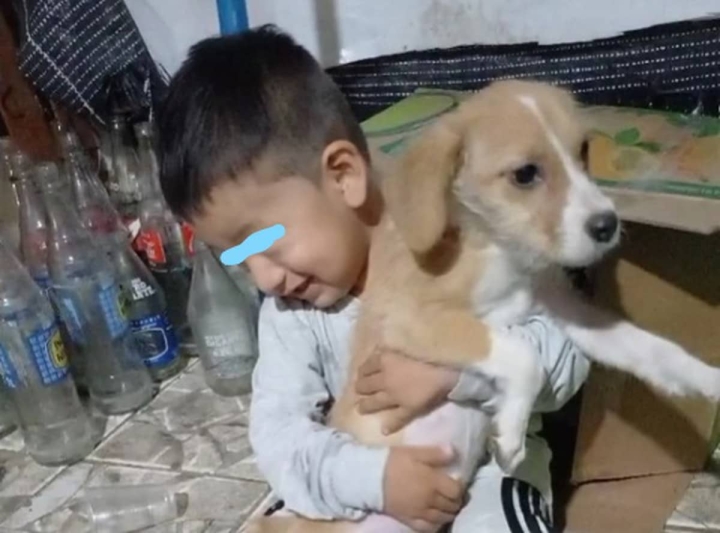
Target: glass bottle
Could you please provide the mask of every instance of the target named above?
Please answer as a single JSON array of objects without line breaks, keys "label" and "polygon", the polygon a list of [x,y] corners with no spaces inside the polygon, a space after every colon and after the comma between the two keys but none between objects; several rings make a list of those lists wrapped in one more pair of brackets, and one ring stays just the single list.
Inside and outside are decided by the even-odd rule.
[{"label": "glass bottle", "polygon": [[208,386],[222,396],[233,396],[249,393],[251,388],[251,376],[257,357],[257,339],[256,335],[257,307],[245,293],[241,292],[208,247],[196,240],[196,251],[188,312],[193,333]]},{"label": "glass bottle", "polygon": [[190,287],[192,267],[190,258],[192,254],[192,238],[188,234],[188,229],[181,224],[167,206],[161,192],[155,159],[153,152],[149,124],[138,124],[137,133],[140,148],[139,152],[141,181],[143,185],[143,197],[140,207],[140,232],[138,240],[151,271],[164,290],[167,299],[168,313],[171,321],[175,327],[184,351],[192,353],[194,349],[191,332],[187,318],[187,306]]},{"label": "glass bottle", "polygon": [[51,294],[72,342],[73,369],[85,383],[93,401],[104,414],[116,414],[131,411],[147,403],[152,397],[153,389],[149,374],[138,352],[131,334],[127,317],[128,305],[119,286],[115,271],[101,247],[94,243],[91,235],[83,225],[74,209],[63,201],[57,169],[52,163],[37,166],[37,178],[41,185],[48,221],[48,262],[51,279]]},{"label": "glass bottle", "polygon": [[116,233],[114,245],[109,253],[115,268],[121,288],[125,293],[128,301],[128,313],[131,329],[139,351],[154,381],[161,381],[176,375],[184,366],[184,358],[181,357],[177,335],[168,317],[164,292],[143,263],[133,250],[124,235]]},{"label": "glass bottle", "polygon": [[117,232],[125,233],[127,231],[123,224],[106,191],[96,174],[92,170],[84,150],[76,134],[69,130],[60,130],[59,135],[60,143],[63,150],[65,172],[70,182],[76,207],[86,228],[95,236],[114,242],[113,235]]},{"label": "glass bottle", "polygon": [[15,181],[15,186],[19,201],[20,255],[31,276],[42,289],[48,289],[50,279],[47,263],[47,232],[44,207],[32,175],[32,164],[27,156],[21,152],[16,150],[10,156],[11,166]]},{"label": "glass bottle", "polygon": [[0,439],[1,439],[15,431],[16,427],[16,417],[14,408],[10,400],[8,392],[2,378],[2,372],[0,372]]},{"label": "glass bottle", "polygon": [[44,294],[5,246],[0,241],[0,372],[21,429],[28,452],[41,465],[55,465],[75,462],[89,454],[97,442],[99,436],[88,413],[81,403],[69,371],[67,357],[54,313]]},{"label": "glass bottle", "polygon": [[119,210],[121,215],[126,223],[137,216],[137,205],[140,198],[140,193],[138,175],[138,160],[134,149],[127,141],[127,131],[126,122],[123,116],[116,115],[111,118],[110,131],[110,144],[112,164],[112,171],[108,185],[111,198]]}]

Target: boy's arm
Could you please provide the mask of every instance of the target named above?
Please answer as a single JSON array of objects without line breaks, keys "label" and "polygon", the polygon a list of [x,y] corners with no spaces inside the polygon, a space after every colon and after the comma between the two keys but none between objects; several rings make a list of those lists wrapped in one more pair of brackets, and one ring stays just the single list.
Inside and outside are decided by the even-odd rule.
[{"label": "boy's arm", "polygon": [[[579,349],[548,316],[538,315],[529,319],[526,323],[508,327],[509,332],[529,342],[534,346],[545,370],[546,382],[534,405],[534,412],[549,412],[558,410],[575,395],[586,379],[590,368],[590,362]],[[463,371],[460,375],[456,385],[448,395],[448,399],[458,402],[479,401],[482,407],[493,401],[495,395],[491,386],[479,376],[469,371]]]},{"label": "boy's arm", "polygon": [[[360,367],[356,390],[362,397],[359,404],[360,411],[366,413],[391,410],[385,420],[384,430],[389,433],[399,430],[416,417],[429,411],[448,400],[464,403],[475,403],[481,409],[494,410],[493,404],[498,398],[498,392],[490,382],[470,370],[462,372],[448,368],[427,364],[390,350],[375,353]],[[545,372],[545,384],[534,405],[533,412],[545,412],[557,410],[575,394],[587,377],[590,363],[579,350],[547,316],[535,316],[522,325],[508,327],[509,332],[529,342],[534,346]]]},{"label": "boy's arm", "polygon": [[256,455],[259,468],[276,494],[284,500],[287,508],[309,518],[318,519],[360,519],[368,510],[381,511],[383,504],[383,476],[388,450],[359,445],[348,435],[324,426],[324,407],[330,398],[317,354],[317,345],[313,333],[296,311],[286,308],[283,301],[267,297],[261,310],[259,328],[259,346],[260,356],[253,374],[253,394],[250,412],[250,442]]}]

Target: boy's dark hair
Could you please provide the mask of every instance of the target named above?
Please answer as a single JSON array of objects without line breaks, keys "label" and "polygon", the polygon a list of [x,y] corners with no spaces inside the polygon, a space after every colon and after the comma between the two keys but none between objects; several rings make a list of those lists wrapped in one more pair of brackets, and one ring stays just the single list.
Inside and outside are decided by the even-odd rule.
[{"label": "boy's dark hair", "polygon": [[323,150],[333,140],[351,141],[369,161],[369,154],[365,138],[342,93],[307,50],[272,24],[235,35],[206,39],[193,46],[188,57],[171,81],[167,96],[158,114],[158,149],[161,188],[169,207],[181,217],[188,218],[200,212],[202,203],[216,184],[256,168],[258,163],[276,175],[292,173],[314,176]]}]

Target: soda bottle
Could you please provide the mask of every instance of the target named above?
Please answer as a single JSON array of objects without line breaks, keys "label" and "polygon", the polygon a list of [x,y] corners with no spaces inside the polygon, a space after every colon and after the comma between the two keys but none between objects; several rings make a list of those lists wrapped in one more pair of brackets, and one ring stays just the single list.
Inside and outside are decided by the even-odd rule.
[{"label": "soda bottle", "polygon": [[256,305],[242,292],[238,288],[208,247],[196,240],[196,251],[188,311],[194,337],[204,371],[207,384],[217,393],[224,396],[233,396],[249,393],[251,386],[251,376],[257,357],[256,322]]},{"label": "soda bottle", "polygon": [[187,319],[187,310],[192,268],[190,257],[192,253],[192,239],[189,233],[189,226],[183,227],[167,206],[161,192],[155,159],[153,152],[149,125],[145,123],[138,125],[137,132],[139,143],[140,174],[143,185],[143,197],[140,207],[140,223],[139,246],[143,249],[149,268],[164,290],[167,300],[168,314],[176,330],[184,351],[193,352],[192,335]]},{"label": "soda bottle", "polygon": [[138,174],[138,164],[137,155],[127,139],[127,131],[125,119],[121,115],[116,115],[111,118],[110,133],[110,142],[112,165],[112,172],[109,183],[110,196],[119,210],[121,215],[126,223],[137,217],[137,207],[140,197]]},{"label": "soda bottle", "polygon": [[15,182],[15,187],[19,202],[20,254],[22,260],[35,282],[43,289],[48,289],[50,280],[47,262],[47,232],[44,207],[32,175],[32,164],[26,155],[15,149],[10,156],[11,166]]},{"label": "soda bottle", "polygon": [[54,313],[43,293],[1,241],[0,243],[0,372],[17,417],[29,453],[41,465],[55,465],[75,462],[86,456],[94,447],[100,436],[80,401],[68,367],[67,357]]},{"label": "soda bottle", "polygon": [[[4,208],[0,212],[0,236],[6,240],[6,244],[16,254],[19,249],[19,226],[17,223],[19,211],[19,203],[15,181],[10,165],[9,155],[13,149],[12,143],[8,137],[0,137],[0,198],[3,198]],[[14,202],[4,201],[4,199],[8,198],[12,195]]]},{"label": "soda bottle", "polygon": [[92,170],[84,150],[76,134],[69,130],[63,130],[58,127],[58,133],[61,146],[63,150],[65,172],[70,182],[76,207],[81,215],[85,227],[94,235],[100,238],[114,243],[113,235],[117,232],[126,232],[119,215],[111,202],[107,192],[97,176]]},{"label": "soda bottle", "polygon": [[74,209],[63,200],[57,169],[54,164],[41,164],[36,169],[38,181],[41,185],[48,221],[48,262],[51,279],[51,294],[72,342],[73,368],[82,378],[94,403],[107,415],[127,412],[146,404],[152,397],[153,389],[149,374],[138,352],[131,334],[127,317],[127,305],[112,266],[101,247],[94,243],[91,235],[83,225]]},{"label": "soda bottle", "polygon": [[122,289],[126,295],[131,329],[139,351],[154,381],[162,381],[178,373],[184,367],[184,360],[180,354],[178,338],[168,317],[164,292],[157,282],[133,250],[123,234],[115,234],[115,243],[110,253]]},{"label": "soda bottle", "polygon": [[10,434],[16,429],[16,416],[3,380],[0,373],[0,439],[1,439]]}]

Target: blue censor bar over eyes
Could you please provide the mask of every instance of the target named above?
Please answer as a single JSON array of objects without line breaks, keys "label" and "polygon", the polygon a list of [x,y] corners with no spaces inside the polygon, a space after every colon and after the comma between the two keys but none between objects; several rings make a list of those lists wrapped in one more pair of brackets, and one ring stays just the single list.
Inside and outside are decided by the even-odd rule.
[{"label": "blue censor bar over eyes", "polygon": [[239,264],[243,262],[249,257],[256,254],[262,253],[269,249],[276,241],[285,235],[285,230],[284,226],[280,224],[276,225],[254,232],[240,244],[226,250],[220,255],[220,259],[223,264],[227,266],[231,266]]}]

